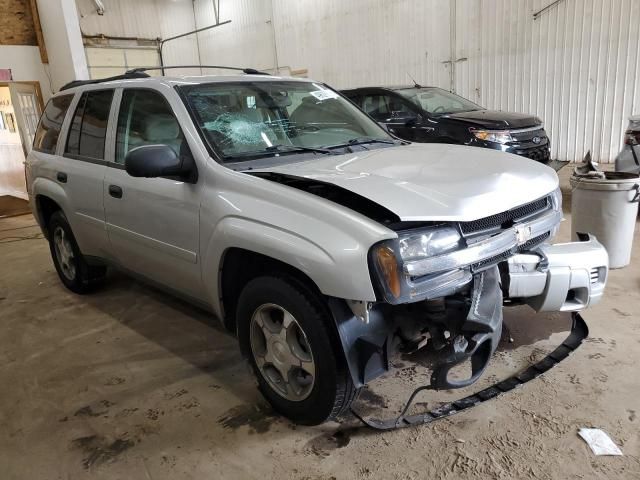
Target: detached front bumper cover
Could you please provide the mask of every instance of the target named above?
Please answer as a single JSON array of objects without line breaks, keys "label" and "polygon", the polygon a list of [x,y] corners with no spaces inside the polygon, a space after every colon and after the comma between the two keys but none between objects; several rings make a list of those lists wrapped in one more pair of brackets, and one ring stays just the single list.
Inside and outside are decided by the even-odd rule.
[{"label": "detached front bumper cover", "polygon": [[544,358],[516,375],[495,384],[476,393],[444,405],[438,408],[420,414],[406,415],[419,392],[434,388],[430,385],[418,387],[410,396],[398,417],[383,420],[366,418],[358,413],[356,409],[351,409],[352,414],[367,426],[377,430],[389,430],[427,424],[439,419],[447,417],[461,412],[516,388],[536,378],[566,358],[581,345],[583,341],[588,335],[588,327],[579,313],[572,313],[572,323],[571,332],[564,342]]},{"label": "detached front bumper cover", "polygon": [[608,275],[608,256],[606,250],[593,235],[579,234],[580,241],[553,245],[545,244],[530,252],[513,256],[508,260],[509,276],[503,279],[507,284],[508,296],[512,299],[522,298],[537,311],[578,311],[597,304],[602,299]]}]

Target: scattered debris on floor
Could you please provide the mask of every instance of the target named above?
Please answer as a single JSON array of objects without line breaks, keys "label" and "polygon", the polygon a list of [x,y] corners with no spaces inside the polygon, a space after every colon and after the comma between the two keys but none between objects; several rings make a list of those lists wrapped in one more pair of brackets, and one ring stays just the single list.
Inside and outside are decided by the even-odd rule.
[{"label": "scattered debris on floor", "polygon": [[619,448],[604,431],[594,428],[581,428],[578,433],[580,437],[584,439],[595,455],[607,455],[622,456],[623,454]]}]

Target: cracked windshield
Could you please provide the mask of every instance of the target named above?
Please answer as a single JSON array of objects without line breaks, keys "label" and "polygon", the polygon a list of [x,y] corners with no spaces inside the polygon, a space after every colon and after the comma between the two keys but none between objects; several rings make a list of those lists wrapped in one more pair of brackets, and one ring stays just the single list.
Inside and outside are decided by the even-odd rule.
[{"label": "cracked windshield", "polygon": [[395,144],[394,139],[356,107],[332,90],[318,83],[302,82],[213,83],[181,87],[195,117],[195,121],[211,148],[221,154],[225,162],[233,162],[266,156],[308,152],[319,154],[341,153],[339,149],[354,145]]}]

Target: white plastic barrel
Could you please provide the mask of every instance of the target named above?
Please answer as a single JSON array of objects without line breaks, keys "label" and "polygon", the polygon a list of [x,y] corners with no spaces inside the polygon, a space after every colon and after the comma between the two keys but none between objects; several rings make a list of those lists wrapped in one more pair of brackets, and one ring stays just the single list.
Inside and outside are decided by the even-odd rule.
[{"label": "white plastic barrel", "polygon": [[589,233],[595,235],[598,240],[606,249],[609,255],[610,268],[621,268],[629,264],[635,227],[638,211],[638,200],[640,196],[640,179],[636,174],[619,172],[605,172],[605,179],[574,175],[569,179],[572,187],[572,200],[571,204],[572,214],[571,232],[573,240],[578,240],[577,233]]}]

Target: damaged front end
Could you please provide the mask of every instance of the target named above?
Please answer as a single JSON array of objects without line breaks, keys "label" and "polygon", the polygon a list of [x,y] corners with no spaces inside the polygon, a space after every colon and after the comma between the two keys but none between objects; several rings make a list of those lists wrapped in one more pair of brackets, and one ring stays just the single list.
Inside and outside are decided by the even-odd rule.
[{"label": "damaged front end", "polygon": [[[552,245],[547,242],[556,234],[561,217],[559,192],[513,210],[472,222],[439,225],[399,232],[398,238],[375,245],[370,252],[371,271],[381,301],[373,303],[332,299],[330,305],[335,318],[354,383],[360,387],[388,370],[390,357],[397,351],[411,352],[426,346],[437,352],[429,386],[419,387],[411,397],[401,417],[387,421],[362,421],[376,428],[392,428],[430,421],[438,417],[438,412],[420,414],[408,423],[404,415],[417,392],[424,389],[453,389],[469,386],[482,377],[501,338],[503,305],[528,304],[537,311],[557,311],[576,312],[598,302],[602,296],[608,272],[608,255],[593,236],[582,235],[579,242]],[[564,358],[581,343],[587,332],[586,326],[580,316],[574,313],[572,332],[566,342],[537,366],[487,389],[489,393],[451,403],[447,415],[511,389],[533,378]],[[466,378],[458,378],[457,367],[468,365]]]},{"label": "damaged front end", "polygon": [[[502,328],[502,313],[503,299],[498,268],[494,266],[475,275],[470,285],[456,294],[443,298],[393,306],[382,302],[374,304],[367,313],[366,321],[360,316],[355,316],[352,309],[338,299],[330,299],[329,304],[337,323],[340,336],[354,382],[359,387],[388,371],[390,357],[398,351],[409,353],[416,351],[428,343],[438,354],[438,360],[431,377],[431,386],[435,389],[449,389],[460,388],[470,385],[480,378],[487,366],[500,340]],[[471,365],[471,376],[465,379],[452,379],[449,374],[457,366],[469,360]]]}]

